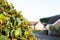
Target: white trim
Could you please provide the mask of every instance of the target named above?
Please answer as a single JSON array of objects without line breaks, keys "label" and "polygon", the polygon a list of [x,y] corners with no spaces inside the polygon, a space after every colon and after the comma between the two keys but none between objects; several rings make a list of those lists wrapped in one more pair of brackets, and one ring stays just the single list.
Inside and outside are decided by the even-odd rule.
[{"label": "white trim", "polygon": [[60,20],[59,18],[57,21],[52,24],[53,25],[57,24]]}]

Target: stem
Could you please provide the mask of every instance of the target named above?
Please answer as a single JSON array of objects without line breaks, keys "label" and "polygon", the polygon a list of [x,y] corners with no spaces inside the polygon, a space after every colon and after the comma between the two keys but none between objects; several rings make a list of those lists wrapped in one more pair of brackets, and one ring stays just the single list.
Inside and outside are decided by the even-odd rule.
[{"label": "stem", "polygon": [[9,40],[12,40],[12,36],[11,39]]}]

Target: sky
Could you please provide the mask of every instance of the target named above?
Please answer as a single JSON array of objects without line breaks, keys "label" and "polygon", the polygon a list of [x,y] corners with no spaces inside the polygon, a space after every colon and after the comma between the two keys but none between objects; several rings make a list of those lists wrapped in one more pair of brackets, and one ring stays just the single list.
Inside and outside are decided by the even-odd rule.
[{"label": "sky", "polygon": [[11,3],[9,2],[13,3],[16,9],[22,11],[22,13],[26,19],[28,19],[30,21],[39,21],[40,18],[49,17],[55,15],[59,15],[60,13],[60,0],[8,0],[8,3]]}]

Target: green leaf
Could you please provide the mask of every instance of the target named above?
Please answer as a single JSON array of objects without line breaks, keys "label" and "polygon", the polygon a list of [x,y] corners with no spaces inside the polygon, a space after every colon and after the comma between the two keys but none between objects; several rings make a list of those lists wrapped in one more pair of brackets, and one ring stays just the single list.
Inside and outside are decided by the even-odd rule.
[{"label": "green leaf", "polygon": [[0,35],[0,40],[7,40],[7,37],[3,35]]},{"label": "green leaf", "polygon": [[20,37],[22,37],[22,33],[21,28],[18,28]]},{"label": "green leaf", "polygon": [[1,12],[0,17],[1,20],[4,16]]},{"label": "green leaf", "polygon": [[21,28],[17,28],[19,29],[15,30],[15,37],[19,37],[18,36],[22,37],[22,33]]},{"label": "green leaf", "polygon": [[21,22],[20,18],[17,18],[18,26],[22,23]]},{"label": "green leaf", "polygon": [[7,0],[4,0],[5,5],[7,5]]},{"label": "green leaf", "polygon": [[14,27],[16,25],[16,21],[14,21]]}]

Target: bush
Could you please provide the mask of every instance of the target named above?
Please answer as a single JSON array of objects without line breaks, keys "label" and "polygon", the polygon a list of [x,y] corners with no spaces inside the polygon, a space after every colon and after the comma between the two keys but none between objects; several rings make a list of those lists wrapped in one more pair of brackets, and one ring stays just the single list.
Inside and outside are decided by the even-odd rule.
[{"label": "bush", "polygon": [[44,30],[43,33],[47,35],[48,35],[48,30]]},{"label": "bush", "polygon": [[50,27],[51,33],[51,35],[58,36],[60,36],[60,26],[58,29],[54,26],[52,26]]},{"label": "bush", "polygon": [[[28,20],[21,14],[21,11],[18,11],[14,8],[13,4],[8,4],[7,0],[0,0],[0,40],[2,40],[1,38],[3,37],[1,35],[3,35],[7,37],[7,40],[10,37],[11,40],[12,38],[22,38],[22,39],[25,38],[27,40],[29,39],[30,40],[30,39],[34,39],[35,36],[33,36],[33,34],[32,34],[32,30],[29,28],[29,25],[28,25],[29,23]],[[3,33],[5,33],[3,34]],[[28,37],[30,37],[28,38]],[[29,38],[31,38],[29,39]],[[32,36],[32,37],[31,37]]]},{"label": "bush", "polygon": [[58,29],[58,34],[60,37],[60,26]]}]

